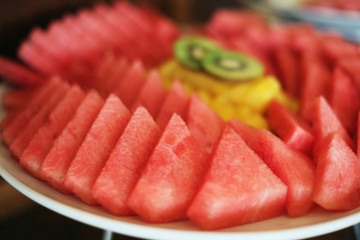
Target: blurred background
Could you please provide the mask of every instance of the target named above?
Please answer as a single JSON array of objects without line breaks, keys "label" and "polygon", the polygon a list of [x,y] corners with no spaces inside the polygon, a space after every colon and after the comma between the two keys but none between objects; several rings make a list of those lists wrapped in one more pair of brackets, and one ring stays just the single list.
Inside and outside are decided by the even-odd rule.
[{"label": "blurred background", "polygon": [[[233,8],[258,10],[261,14],[277,19],[294,21],[303,20],[310,20],[320,28],[336,28],[347,36],[349,40],[360,42],[360,21],[357,13],[360,9],[360,0],[353,0],[337,1],[333,0],[319,1],[307,5],[311,11],[318,6],[333,9],[325,12],[325,19],[318,18],[314,19],[314,15],[310,15],[299,10],[302,5],[310,1],[290,1],[272,0],[268,1],[254,0],[175,0],[134,0],[133,3],[150,5],[165,14],[179,24],[184,25],[191,23],[201,24],[207,21],[215,10],[221,8]],[[103,231],[69,219],[42,207],[18,192],[0,178],[0,239],[5,240],[28,239],[35,239],[39,240],[46,239],[68,239],[101,239]],[[38,26],[45,28],[52,20],[57,19],[66,13],[75,12],[81,8],[90,7],[98,3],[111,3],[111,0],[34,0],[30,1],[24,0],[0,0],[0,55],[16,58],[16,51],[21,41],[25,39],[33,27]],[[340,231],[312,239],[356,239],[352,228],[348,228]],[[337,15],[331,10],[338,10],[350,12],[350,17],[343,15]],[[112,239],[136,239],[115,234]],[[328,25],[329,20],[330,17],[332,25]]]}]

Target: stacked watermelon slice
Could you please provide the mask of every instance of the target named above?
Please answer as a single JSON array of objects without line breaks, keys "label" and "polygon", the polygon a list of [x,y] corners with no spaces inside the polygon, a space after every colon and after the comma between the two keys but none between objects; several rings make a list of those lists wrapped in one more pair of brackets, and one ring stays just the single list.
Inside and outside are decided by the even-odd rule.
[{"label": "stacked watermelon slice", "polygon": [[6,92],[2,98],[8,114],[1,123],[2,141],[9,149],[14,159],[30,173],[65,194],[73,194],[86,204],[102,206],[114,215],[125,216],[137,214],[146,222],[160,223],[190,219],[201,228],[209,230],[230,227],[262,220],[286,214],[290,217],[303,217],[316,205],[327,210],[349,210],[360,207],[360,178],[359,143],[360,129],[359,112],[360,48],[338,36],[320,33],[306,25],[272,26],[253,14],[222,10],[216,13],[203,32],[227,47],[245,52],[259,59],[267,69],[266,74],[275,74],[288,94],[299,99],[300,108],[297,114],[274,100],[269,104],[267,114],[270,129],[256,129],[235,119],[225,122],[204,102],[195,94],[188,96],[180,81],[174,81],[170,89],[165,89],[156,66],[172,56],[172,44],[180,33],[179,29],[168,19],[151,9],[137,7],[121,0],[113,5],[97,5],[93,9],[83,10],[52,23],[47,30],[35,29],[19,48],[19,57],[28,65],[24,65],[0,57],[0,75],[22,88]]}]

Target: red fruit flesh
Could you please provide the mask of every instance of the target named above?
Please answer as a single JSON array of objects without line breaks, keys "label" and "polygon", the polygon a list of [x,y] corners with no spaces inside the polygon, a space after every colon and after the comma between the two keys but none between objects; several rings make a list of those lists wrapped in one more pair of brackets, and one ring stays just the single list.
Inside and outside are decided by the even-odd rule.
[{"label": "red fruit flesh", "polygon": [[196,195],[187,212],[188,217],[203,229],[210,230],[230,227],[262,220],[282,215],[285,211],[285,205],[287,188],[281,181],[247,145],[237,133],[229,125],[225,129],[218,143],[213,151],[210,166],[206,173],[202,185]]},{"label": "red fruit flesh", "polygon": [[318,97],[315,102],[313,108],[313,132],[316,139],[315,144],[313,150],[313,154],[315,162],[317,162],[317,158],[319,151],[318,147],[322,145],[322,141],[331,133],[336,132],[341,136],[351,149],[355,149],[353,141],[344,127],[332,109],[327,102],[325,98],[321,97]]},{"label": "red fruit flesh", "polygon": [[133,113],[139,106],[144,106],[148,111],[154,119],[155,119],[158,114],[160,110],[161,105],[163,102],[167,94],[167,92],[164,86],[163,86],[161,78],[156,70],[152,70],[149,74],[143,86],[140,91],[138,96],[131,108]]},{"label": "red fruit flesh", "polygon": [[267,114],[268,120],[270,126],[283,141],[291,148],[299,151],[309,156],[313,155],[312,154],[313,146],[315,138],[310,127],[304,122],[294,113],[283,105],[276,101],[272,101],[269,106]]},{"label": "red fruit flesh", "polygon": [[133,115],[117,143],[105,165],[91,190],[93,198],[113,214],[122,216],[133,214],[132,210],[127,207],[126,202],[127,198],[135,185],[140,175],[142,170],[146,163],[160,135],[160,130],[145,108],[139,107]]},{"label": "red fruit flesh", "polygon": [[97,116],[105,101],[100,97],[98,93],[93,90],[88,92],[84,99],[76,111],[73,117],[66,126],[54,143],[41,165],[39,172],[40,177],[50,183],[53,187],[62,192],[69,192],[65,187],[63,182],[67,171],[76,153]]},{"label": "red fruit flesh", "polygon": [[67,83],[63,82],[59,87],[48,99],[44,99],[44,103],[41,104],[39,110],[33,117],[29,119],[29,121],[24,128],[20,130],[19,134],[17,136],[11,144],[9,148],[11,153],[14,157],[19,158],[27,146],[34,135],[37,131],[47,120],[49,115],[53,109],[61,100],[69,89],[71,87]]},{"label": "red fruit flesh", "polygon": [[130,118],[130,114],[127,108],[123,104],[115,95],[111,94],[108,98],[81,145],[68,170],[64,181],[65,187],[72,192],[86,203],[90,205],[97,204],[91,193],[91,189],[106,161],[109,155],[123,131],[127,123]]},{"label": "red fruit flesh", "polygon": [[316,171],[313,196],[313,200],[325,209],[332,210],[350,210],[360,206],[360,177],[359,173],[360,169],[360,161],[342,138],[342,137],[335,132],[333,132],[326,137],[319,148],[320,151]]},{"label": "red fruit flesh", "polygon": [[83,91],[76,85],[71,88],[50,114],[45,124],[41,126],[29,143],[20,157],[20,164],[24,167],[34,175],[39,177],[39,172],[40,166],[50,149],[52,145],[66,125],[69,122],[77,108],[83,99],[85,95]]},{"label": "red fruit flesh", "polygon": [[22,86],[35,86],[40,84],[44,82],[44,78],[40,75],[31,70],[17,62],[11,60],[4,57],[0,57],[0,76],[12,83]]},{"label": "red fruit flesh", "polygon": [[172,85],[159,111],[159,113],[156,118],[156,122],[162,130],[163,130],[174,113],[176,113],[185,120],[186,111],[188,104],[189,97],[179,81],[175,81]]},{"label": "red fruit flesh", "polygon": [[221,134],[225,126],[225,122],[203,101],[196,95],[194,93],[189,100],[189,104],[186,115],[186,122],[189,129],[193,137],[210,152],[218,138]]},{"label": "red fruit flesh", "polygon": [[291,217],[298,217],[306,215],[310,211],[314,204],[311,198],[313,188],[315,172],[315,166],[311,159],[299,152],[291,149],[280,139],[267,130],[261,130],[248,144],[264,161],[269,167],[288,187],[288,191],[286,205],[287,214]]},{"label": "red fruit flesh", "polygon": [[208,154],[190,135],[190,133],[182,119],[178,115],[174,114],[164,131],[158,144],[152,153],[142,173],[127,202],[128,206],[136,213],[140,215],[146,222],[159,223],[181,220],[186,218],[186,211],[199,185],[202,174],[206,168]]}]

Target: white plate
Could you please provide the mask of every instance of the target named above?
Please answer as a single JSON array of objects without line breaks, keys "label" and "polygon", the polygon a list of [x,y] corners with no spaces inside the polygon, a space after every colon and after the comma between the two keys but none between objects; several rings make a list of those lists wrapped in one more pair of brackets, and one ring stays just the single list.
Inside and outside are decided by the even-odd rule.
[{"label": "white plate", "polygon": [[[11,158],[7,148],[0,144],[0,175],[15,188],[22,193],[36,202],[58,213],[70,218],[92,226],[117,233],[141,238],[163,240],[176,239],[216,240],[214,239],[225,240],[230,239],[237,240],[244,239],[248,240],[275,239],[279,240],[284,239],[294,239],[307,238],[333,232],[351,226],[360,222],[360,208],[351,211],[343,212],[331,212],[316,208],[306,216],[292,219],[285,216],[279,217],[264,221],[216,231],[202,231],[191,222],[186,221],[164,224],[147,224],[137,217],[116,217],[106,212],[103,208],[99,207],[88,206],[73,196],[60,193],[52,188],[48,184],[33,177],[21,167],[17,161]],[[0,115],[4,115],[4,111],[0,111]],[[0,92],[4,89],[0,86]]]}]

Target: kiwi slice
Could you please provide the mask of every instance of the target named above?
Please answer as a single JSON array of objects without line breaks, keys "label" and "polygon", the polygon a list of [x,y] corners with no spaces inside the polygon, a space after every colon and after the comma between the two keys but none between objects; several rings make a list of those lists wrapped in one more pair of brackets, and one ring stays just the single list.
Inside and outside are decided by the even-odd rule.
[{"label": "kiwi slice", "polygon": [[220,51],[211,51],[206,54],[202,59],[201,63],[204,69],[209,73],[213,75],[226,80],[237,81],[244,81],[251,80],[258,77],[262,76],[264,72],[264,68],[260,62],[253,58],[247,55],[235,52],[222,50]]},{"label": "kiwi slice", "polygon": [[192,36],[187,36],[180,39],[176,41],[174,50],[177,61],[183,65],[191,69],[197,70],[201,69],[201,60],[209,51],[215,51],[220,48],[212,41],[205,38]]}]

